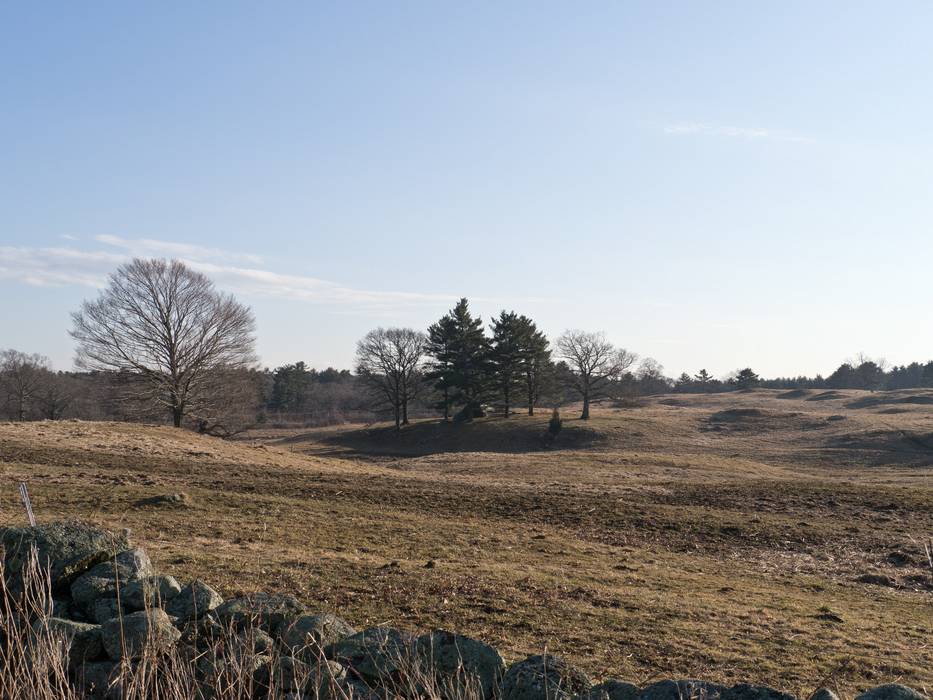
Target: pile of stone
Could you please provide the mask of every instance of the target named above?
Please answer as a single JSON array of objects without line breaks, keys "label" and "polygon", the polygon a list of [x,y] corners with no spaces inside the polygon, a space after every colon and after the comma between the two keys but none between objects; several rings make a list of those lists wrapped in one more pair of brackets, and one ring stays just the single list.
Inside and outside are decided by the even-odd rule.
[{"label": "pile of stone", "polygon": [[[188,668],[203,697],[212,697],[211,687],[233,667],[258,698],[377,698],[408,696],[445,697],[454,696],[509,700],[796,700],[792,696],[767,687],[741,684],[730,687],[696,680],[660,681],[642,688],[616,679],[594,685],[585,673],[556,656],[533,655],[508,667],[497,650],[486,643],[439,629],[417,637],[390,627],[376,627],[359,631],[332,614],[312,614],[291,595],[257,593],[227,600],[200,579],[181,584],[174,577],[156,572],[144,549],[130,546],[127,532],[119,535],[76,523],[53,523],[36,527],[4,529],[1,533],[7,593],[13,596],[23,594],[31,551],[37,552],[40,565],[49,571],[54,600],[50,612],[32,623],[66,640],[70,676],[77,690],[89,698],[121,698],[120,679],[143,657],[171,654]],[[925,700],[923,695],[902,685],[888,684],[869,691],[855,700]],[[823,688],[812,700],[837,700],[831,691]],[[427,678],[435,679],[435,690],[423,686]]]}]

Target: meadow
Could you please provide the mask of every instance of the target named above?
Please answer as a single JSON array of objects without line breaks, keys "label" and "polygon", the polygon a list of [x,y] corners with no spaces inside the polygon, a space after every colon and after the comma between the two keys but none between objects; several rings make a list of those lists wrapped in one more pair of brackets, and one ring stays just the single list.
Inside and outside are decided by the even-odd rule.
[{"label": "meadow", "polygon": [[167,427],[73,421],[0,424],[1,524],[24,523],[15,483],[27,482],[38,519],[78,518],[117,529],[127,526],[160,566],[181,578],[201,576],[227,596],[258,590],[291,592],[315,610],[335,612],[359,628],[382,623],[410,629],[447,628],[490,642],[511,661],[546,649],[579,665],[597,679],[611,676],[641,684],[660,678],[694,677],[723,682],[753,681],[806,696],[823,684],[845,693],[895,680],[929,692],[933,685],[933,568],[927,551],[933,531],[933,391],[759,391],[659,396],[628,406],[600,405],[589,422],[575,419],[573,407],[565,407],[563,428],[551,445],[543,439],[549,415],[482,418],[462,426],[420,419],[396,435],[388,424],[308,429],[258,429],[228,441]]}]

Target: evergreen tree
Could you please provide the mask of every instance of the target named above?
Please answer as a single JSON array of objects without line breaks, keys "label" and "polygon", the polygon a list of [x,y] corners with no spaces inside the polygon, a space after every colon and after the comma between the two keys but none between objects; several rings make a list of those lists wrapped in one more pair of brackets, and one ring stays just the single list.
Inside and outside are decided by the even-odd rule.
[{"label": "evergreen tree", "polygon": [[531,319],[521,315],[520,320],[524,327],[523,337],[525,354],[525,361],[524,365],[527,400],[528,415],[534,415],[534,408],[549,385],[554,384],[554,366],[548,340]]},{"label": "evergreen tree", "polygon": [[432,359],[428,362],[425,377],[440,394],[441,400],[434,406],[443,410],[445,421],[449,420],[452,400],[451,394],[454,384],[454,357],[453,350],[456,327],[454,319],[450,314],[442,318],[428,328],[425,352]]},{"label": "evergreen tree", "polygon": [[526,371],[526,366],[529,361],[529,340],[526,336],[530,331],[527,318],[518,316],[515,312],[507,312],[503,310],[497,318],[492,319],[491,325],[492,337],[489,357],[492,383],[503,402],[503,415],[508,418],[514,397],[521,390]]},{"label": "evergreen tree", "polygon": [[744,368],[735,375],[730,382],[739,389],[748,389],[756,387],[760,382],[759,376],[750,368]]},{"label": "evergreen tree", "polygon": [[462,297],[450,313],[431,328],[437,326],[434,339],[429,328],[429,353],[433,358],[431,376],[435,378],[437,387],[444,391],[445,410],[454,405],[465,406],[465,416],[472,418],[488,392],[490,371],[489,354],[489,344],[483,330],[481,319],[474,319],[469,311],[467,299]]},{"label": "evergreen tree", "polygon": [[272,409],[285,412],[298,412],[303,411],[310,397],[315,371],[308,368],[304,362],[300,361],[294,364],[279,367],[274,370],[272,389],[269,404]]}]

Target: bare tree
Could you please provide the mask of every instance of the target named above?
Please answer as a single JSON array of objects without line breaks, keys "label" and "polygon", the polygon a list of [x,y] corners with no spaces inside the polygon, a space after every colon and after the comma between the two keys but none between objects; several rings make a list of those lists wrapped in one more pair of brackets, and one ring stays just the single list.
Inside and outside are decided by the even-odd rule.
[{"label": "bare tree", "polygon": [[400,425],[408,423],[408,405],[416,397],[422,386],[421,367],[427,340],[425,334],[411,329],[401,328],[378,328],[370,332],[358,342],[356,371],[359,376],[373,392],[393,410],[396,430],[400,430]]},{"label": "bare tree", "polygon": [[636,361],[637,355],[621,348],[617,348],[607,340],[602,332],[592,333],[576,330],[567,330],[557,340],[558,353],[567,363],[571,371],[571,388],[581,396],[583,404],[581,419],[586,420],[590,418],[590,402],[605,395],[606,390],[626,372]]},{"label": "bare tree", "polygon": [[128,384],[134,388],[135,398],[160,407],[171,414],[173,425],[180,427],[186,414],[216,399],[217,385],[211,379],[217,372],[247,369],[254,365],[254,318],[249,308],[237,302],[232,296],[220,293],[206,276],[189,268],[179,261],[133,259],[111,275],[107,286],[96,301],[84,301],[81,310],[72,314],[73,326],[71,334],[78,342],[76,364],[83,369],[125,373],[140,380]]},{"label": "bare tree", "polygon": [[81,388],[80,383],[74,376],[60,372],[45,371],[37,397],[37,403],[44,418],[51,420],[60,420],[75,400]]},{"label": "bare tree", "polygon": [[0,352],[0,388],[7,406],[8,415],[16,420],[22,421],[26,419],[36,400],[50,367],[49,359],[39,354],[28,354],[11,349]]}]

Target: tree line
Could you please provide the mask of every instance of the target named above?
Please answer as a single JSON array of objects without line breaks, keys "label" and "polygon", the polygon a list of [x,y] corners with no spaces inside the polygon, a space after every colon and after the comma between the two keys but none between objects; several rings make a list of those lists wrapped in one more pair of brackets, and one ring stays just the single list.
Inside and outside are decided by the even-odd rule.
[{"label": "tree line", "polygon": [[612,344],[602,332],[567,330],[552,343],[529,316],[505,309],[484,325],[464,298],[424,331],[410,328],[376,328],[357,343],[354,371],[332,369],[317,370],[300,361],[271,369],[259,369],[255,352],[255,321],[249,308],[217,290],[207,277],[177,261],[135,259],[116,270],[96,299],[84,302],[72,316],[71,335],[77,344],[75,372],[54,372],[46,358],[10,349],[0,352],[0,406],[10,420],[77,418],[166,422],[217,435],[229,435],[257,423],[318,424],[373,420],[388,415],[399,429],[415,416],[436,415],[459,423],[494,412],[507,417],[519,410],[533,415],[537,406],[557,407],[572,401],[581,404],[581,419],[589,419],[592,404],[605,398],[621,404],[639,396],[672,392],[718,392],[764,387],[786,388],[890,389],[933,386],[933,362],[888,367],[884,361],[861,356],[840,366],[829,376],[763,379],[749,367],[718,380],[704,369],[671,380],[658,362]]}]

